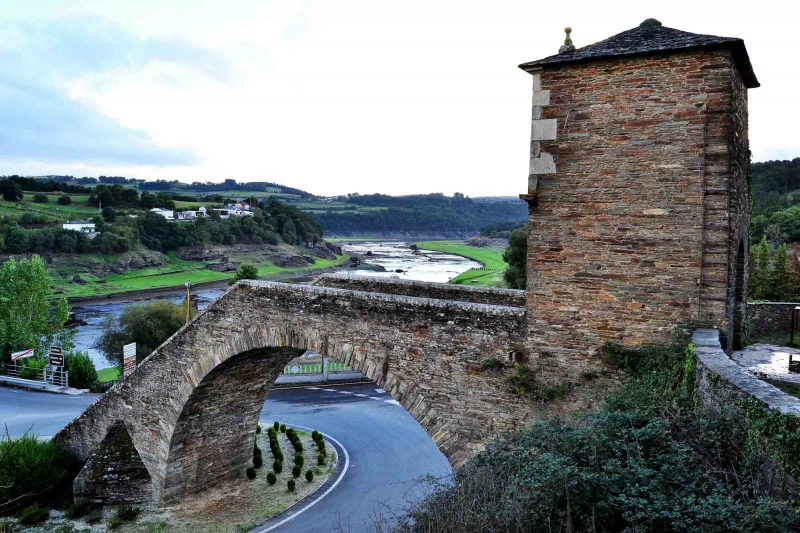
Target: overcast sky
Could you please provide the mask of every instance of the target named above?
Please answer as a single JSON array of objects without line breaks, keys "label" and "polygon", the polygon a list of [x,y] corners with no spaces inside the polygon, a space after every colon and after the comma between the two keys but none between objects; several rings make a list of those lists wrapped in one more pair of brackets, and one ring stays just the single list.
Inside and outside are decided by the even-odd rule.
[{"label": "overcast sky", "polygon": [[530,77],[516,65],[556,53],[568,24],[573,28],[573,41],[580,47],[629,29],[650,16],[671,27],[693,32],[744,38],[761,87],[750,91],[750,139],[755,161],[800,157],[797,24],[798,1],[714,2],[701,0],[662,2],[635,1],[377,0],[259,1],[100,0],[96,1],[0,0],[0,174],[121,175],[146,179],[274,181],[320,194],[460,192],[470,195],[515,195],[526,189],[530,110]]}]

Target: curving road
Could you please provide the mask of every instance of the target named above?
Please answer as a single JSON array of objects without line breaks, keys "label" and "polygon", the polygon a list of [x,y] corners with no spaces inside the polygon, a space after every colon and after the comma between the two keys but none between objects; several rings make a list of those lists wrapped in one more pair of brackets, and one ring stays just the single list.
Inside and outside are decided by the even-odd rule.
[{"label": "curving road", "polygon": [[[438,477],[449,475],[452,471],[450,465],[427,434],[408,413],[387,394],[371,383],[273,390],[262,411],[261,422],[270,425],[275,419],[290,424],[315,428],[339,441],[349,453],[349,466],[338,485],[323,498],[317,499],[326,491],[320,491],[294,508],[258,527],[254,531],[284,532],[373,531],[372,520],[379,515],[386,517],[403,509],[409,500],[420,496],[423,487],[417,482],[426,475]],[[6,424],[12,436],[20,435],[30,428],[39,436],[51,436],[94,401],[97,395],[74,397],[0,388],[0,424]],[[294,515],[316,499],[316,503],[299,514]]]}]

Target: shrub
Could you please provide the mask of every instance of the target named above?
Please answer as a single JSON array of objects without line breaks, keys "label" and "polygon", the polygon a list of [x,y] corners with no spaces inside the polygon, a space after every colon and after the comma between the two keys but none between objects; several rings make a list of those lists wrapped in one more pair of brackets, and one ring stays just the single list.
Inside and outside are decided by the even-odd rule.
[{"label": "shrub", "polygon": [[20,371],[19,377],[23,379],[36,380],[42,381],[43,374],[42,370],[49,365],[48,359],[44,357],[32,357],[30,358],[24,359],[22,363],[23,367]]},{"label": "shrub", "polygon": [[48,196],[42,193],[35,193],[33,196],[33,202],[40,203],[48,203]]},{"label": "shrub", "polygon": [[279,430],[280,428],[280,432],[285,433],[286,433],[287,429],[285,424],[281,424]]},{"label": "shrub", "polygon": [[272,427],[273,427],[276,432],[279,430],[284,431],[282,430],[281,430],[281,426],[279,422],[277,421],[275,421]]},{"label": "shrub", "polygon": [[256,468],[261,468],[263,464],[263,457],[262,453],[260,449],[258,449],[254,452],[253,461],[253,466]]},{"label": "shrub", "polygon": [[118,517],[111,517],[106,523],[106,527],[111,530],[115,530],[120,528],[123,524],[123,520],[122,520]]},{"label": "shrub", "polygon": [[42,506],[37,503],[35,503],[18,512],[18,523],[25,525],[29,525],[38,524],[46,521],[49,517],[50,511],[49,507]]},{"label": "shrub", "polygon": [[326,445],[324,440],[320,440],[318,441],[317,442],[317,449],[321,451],[326,449]]},{"label": "shrub", "polygon": [[273,471],[279,474],[282,472],[283,462],[276,459],[273,463]]},{"label": "shrub", "polygon": [[282,451],[282,450],[279,449],[273,453],[274,459],[278,460],[282,462],[284,461],[284,455]]},{"label": "shrub", "polygon": [[92,359],[84,352],[78,352],[68,355],[65,359],[65,369],[69,374],[69,386],[79,389],[89,389],[97,380],[97,373]]},{"label": "shrub", "polygon": [[72,202],[71,197],[67,195],[60,195],[57,201],[61,205],[70,205]]},{"label": "shrub", "polygon": [[325,464],[325,457],[324,455],[320,453],[317,457],[317,461],[319,466],[321,466]]},{"label": "shrub", "polygon": [[301,443],[298,439],[297,441],[295,441],[293,445],[296,452],[301,452],[304,450],[302,442]]},{"label": "shrub", "polygon": [[302,468],[304,465],[304,458],[302,454],[296,454],[294,460],[294,464]]},{"label": "shrub", "polygon": [[72,519],[78,519],[84,517],[93,511],[98,507],[95,503],[88,500],[80,500],[69,506],[65,511],[65,517]]},{"label": "shrub", "polygon": [[17,528],[15,523],[8,519],[2,519],[0,522],[0,533],[16,533]]},{"label": "shrub", "polygon": [[314,475],[312,470],[310,469],[308,469],[305,475],[306,479],[308,482],[312,482],[314,478]]},{"label": "shrub", "polygon": [[324,448],[319,450],[319,455],[320,453],[323,457],[327,457],[327,450]]},{"label": "shrub", "polygon": [[255,468],[251,467],[248,467],[246,471],[246,475],[248,479],[253,480],[255,479],[257,474]]},{"label": "shrub", "polygon": [[128,505],[122,505],[116,508],[116,517],[125,522],[129,522],[134,520],[138,517],[139,513],[138,509]]},{"label": "shrub", "polygon": [[[49,440],[40,440],[32,434],[27,434],[22,437],[15,438],[5,437],[0,440],[0,502],[16,501],[12,504],[7,506],[2,511],[14,511],[35,503],[50,506],[57,506],[68,503],[64,500],[71,494],[71,482],[79,470],[79,466],[72,456]],[[31,496],[19,497],[27,494]]]},{"label": "shrub", "polygon": [[490,370],[496,370],[501,368],[504,366],[502,362],[496,358],[487,358],[482,361],[481,366],[483,369]]},{"label": "shrub", "polygon": [[270,485],[274,485],[277,481],[277,477],[275,473],[276,472],[269,472],[267,475],[267,480],[269,484]]},{"label": "shrub", "polygon": [[301,467],[296,465],[292,467],[292,473],[293,477],[298,478],[301,474]]},{"label": "shrub", "polygon": [[296,484],[294,480],[295,479],[290,479],[287,484],[287,487],[290,493],[295,491]]},{"label": "shrub", "polygon": [[316,442],[321,438],[321,434],[316,430],[314,430],[311,435],[313,441]]},{"label": "shrub", "polygon": [[262,433],[262,430],[260,424],[258,424],[256,429],[256,433],[257,435]]},{"label": "shrub", "polygon": [[102,509],[98,508],[88,514],[84,519],[86,523],[91,525],[93,524],[97,524],[101,522],[103,518],[103,514]]}]

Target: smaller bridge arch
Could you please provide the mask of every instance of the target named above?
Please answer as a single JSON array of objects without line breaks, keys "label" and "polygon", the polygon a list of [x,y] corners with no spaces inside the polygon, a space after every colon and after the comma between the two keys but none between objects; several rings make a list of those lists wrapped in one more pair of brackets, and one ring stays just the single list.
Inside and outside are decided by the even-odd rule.
[{"label": "smaller bridge arch", "polygon": [[[118,420],[123,420],[137,453],[151,478],[150,500],[164,504],[242,476],[252,456],[255,426],[269,388],[287,362],[306,350],[313,350],[362,372],[393,396],[425,429],[454,467],[458,467],[501,432],[540,418],[536,404],[517,398],[508,386],[505,373],[482,370],[481,363],[485,358],[505,359],[524,345],[524,308],[313,286],[250,281],[238,283],[143,361],[131,377],[115,387],[55,437],[56,441],[86,462]],[[496,298],[518,301],[518,294],[498,291]],[[398,293],[411,288],[394,287]]]}]

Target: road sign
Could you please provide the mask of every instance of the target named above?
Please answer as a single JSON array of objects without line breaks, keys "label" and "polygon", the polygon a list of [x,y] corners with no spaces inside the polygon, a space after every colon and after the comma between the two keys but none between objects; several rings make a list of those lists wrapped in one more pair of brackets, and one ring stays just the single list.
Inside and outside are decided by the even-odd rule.
[{"label": "road sign", "polygon": [[129,375],[133,373],[136,368],[136,343],[132,343],[123,346],[123,379],[127,378]]},{"label": "road sign", "polygon": [[34,349],[29,349],[27,350],[20,351],[11,353],[12,362],[14,362],[24,358],[32,357],[34,354]]},{"label": "road sign", "polygon": [[57,367],[64,367],[64,360],[62,348],[58,346],[50,346],[49,353],[49,365]]}]

